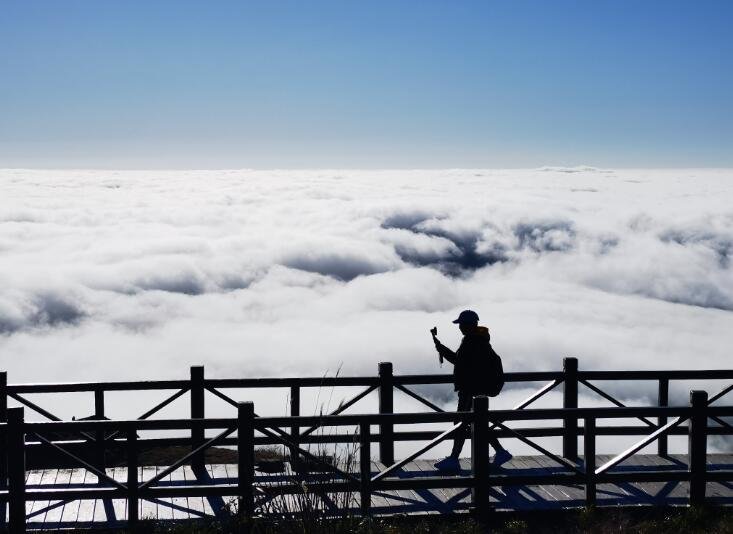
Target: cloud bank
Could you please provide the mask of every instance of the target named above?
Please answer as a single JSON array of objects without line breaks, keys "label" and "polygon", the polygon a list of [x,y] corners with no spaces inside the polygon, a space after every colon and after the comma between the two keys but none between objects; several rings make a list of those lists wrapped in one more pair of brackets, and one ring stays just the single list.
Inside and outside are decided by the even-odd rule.
[{"label": "cloud bank", "polygon": [[[730,333],[733,329],[733,170],[601,170],[583,167],[525,170],[363,171],[192,171],[188,172],[0,170],[0,353],[11,382],[185,377],[188,365],[204,363],[210,376],[320,375],[340,369],[342,374],[375,373],[378,361],[392,360],[398,373],[438,372],[428,329],[437,324],[443,342],[457,346],[459,335],[449,321],[463,308],[477,309],[509,371],[560,369],[563,356],[577,356],[583,369],[702,368],[730,367]],[[607,386],[628,398],[645,398],[651,389],[613,383]],[[449,391],[432,390],[435,399],[450,400]],[[279,399],[270,411],[283,411]]]}]

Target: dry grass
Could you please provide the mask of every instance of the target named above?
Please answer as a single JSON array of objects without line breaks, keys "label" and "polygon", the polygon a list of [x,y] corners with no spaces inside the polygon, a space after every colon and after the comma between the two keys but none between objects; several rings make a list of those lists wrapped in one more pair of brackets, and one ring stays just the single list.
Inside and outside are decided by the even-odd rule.
[{"label": "dry grass", "polygon": [[488,528],[483,528],[468,517],[431,517],[427,518],[399,517],[388,519],[364,519],[356,517],[334,518],[330,519],[313,517],[308,520],[258,519],[250,523],[243,521],[234,514],[225,518],[177,523],[142,522],[134,532],[156,534],[224,534],[245,532],[254,534],[476,534],[487,532],[498,534],[552,534],[556,533],[585,534],[733,534],[733,510],[722,508],[680,508],[661,509],[618,508],[546,513],[510,514],[496,514]]}]

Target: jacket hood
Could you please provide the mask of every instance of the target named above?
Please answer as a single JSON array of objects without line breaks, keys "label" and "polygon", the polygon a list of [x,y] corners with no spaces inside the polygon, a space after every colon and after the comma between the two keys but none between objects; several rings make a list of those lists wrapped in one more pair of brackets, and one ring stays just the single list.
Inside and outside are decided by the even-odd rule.
[{"label": "jacket hood", "polygon": [[475,330],[468,335],[475,335],[485,337],[490,337],[489,331],[487,327],[483,326],[477,326]]}]

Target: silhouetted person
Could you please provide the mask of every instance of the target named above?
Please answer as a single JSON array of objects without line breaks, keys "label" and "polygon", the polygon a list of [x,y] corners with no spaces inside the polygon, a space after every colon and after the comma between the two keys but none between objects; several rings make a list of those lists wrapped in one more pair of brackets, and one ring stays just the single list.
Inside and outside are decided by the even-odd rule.
[{"label": "silhouetted person", "polygon": [[[502,388],[504,381],[501,360],[491,347],[489,329],[478,325],[479,317],[474,311],[464,309],[453,323],[458,325],[464,337],[456,353],[444,345],[437,339],[437,328],[432,329],[433,340],[441,360],[445,359],[454,365],[454,382],[458,397],[457,411],[471,411],[473,396],[483,395],[496,396]],[[454,471],[460,468],[459,457],[470,429],[470,425],[465,425],[456,430],[451,455],[436,463],[435,467],[441,470],[449,470]],[[500,464],[508,460],[511,455],[491,432],[489,442],[496,452],[495,463]]]}]

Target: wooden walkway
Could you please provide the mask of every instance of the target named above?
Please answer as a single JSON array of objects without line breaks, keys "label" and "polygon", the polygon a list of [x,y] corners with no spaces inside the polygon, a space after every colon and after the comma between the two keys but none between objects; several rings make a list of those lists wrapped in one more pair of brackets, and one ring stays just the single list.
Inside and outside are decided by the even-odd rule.
[{"label": "wooden walkway", "polygon": [[[27,503],[28,529],[44,529],[122,526],[127,517],[126,499],[100,499],[81,501],[33,501]],[[459,488],[440,489],[375,491],[372,496],[372,514],[384,516],[398,514],[449,514],[466,512],[470,505],[470,490]],[[491,501],[497,511],[543,510],[584,507],[584,487],[580,485],[543,485],[539,486],[509,486],[492,488]],[[635,483],[599,484],[597,492],[597,506],[653,506],[686,505],[688,501],[688,484],[683,482],[662,482],[658,483]],[[193,519],[221,514],[234,498],[179,497],[140,501],[140,518],[165,521]],[[97,483],[97,477],[84,469],[48,469],[27,472],[27,489],[93,488]],[[634,455],[613,470],[617,472],[687,470],[687,455],[675,455],[665,458],[654,455]],[[564,469],[545,456],[520,456],[513,459],[495,471],[512,475],[533,475],[560,472]],[[237,466],[228,464],[206,465],[205,483],[236,484]],[[733,505],[733,482],[707,483],[708,502],[726,505]],[[438,476],[431,460],[417,460],[407,464],[394,478]],[[327,508],[347,503],[356,514],[359,510],[359,493],[347,495],[331,495],[312,504],[316,507]],[[201,482],[189,466],[184,466],[167,476],[161,485],[183,486]],[[303,498],[296,496],[262,499],[259,510],[273,512],[299,505]],[[733,454],[708,455],[708,471],[733,471]],[[293,477],[293,472],[270,474],[256,472],[256,485],[274,486]],[[149,480],[165,467],[143,467],[138,470],[140,481]],[[126,468],[107,468],[108,474],[122,483],[127,479]],[[470,473],[469,459],[462,461],[463,475]],[[612,456],[598,455],[595,465],[600,465]],[[373,461],[373,474],[377,473],[385,466]]]}]

